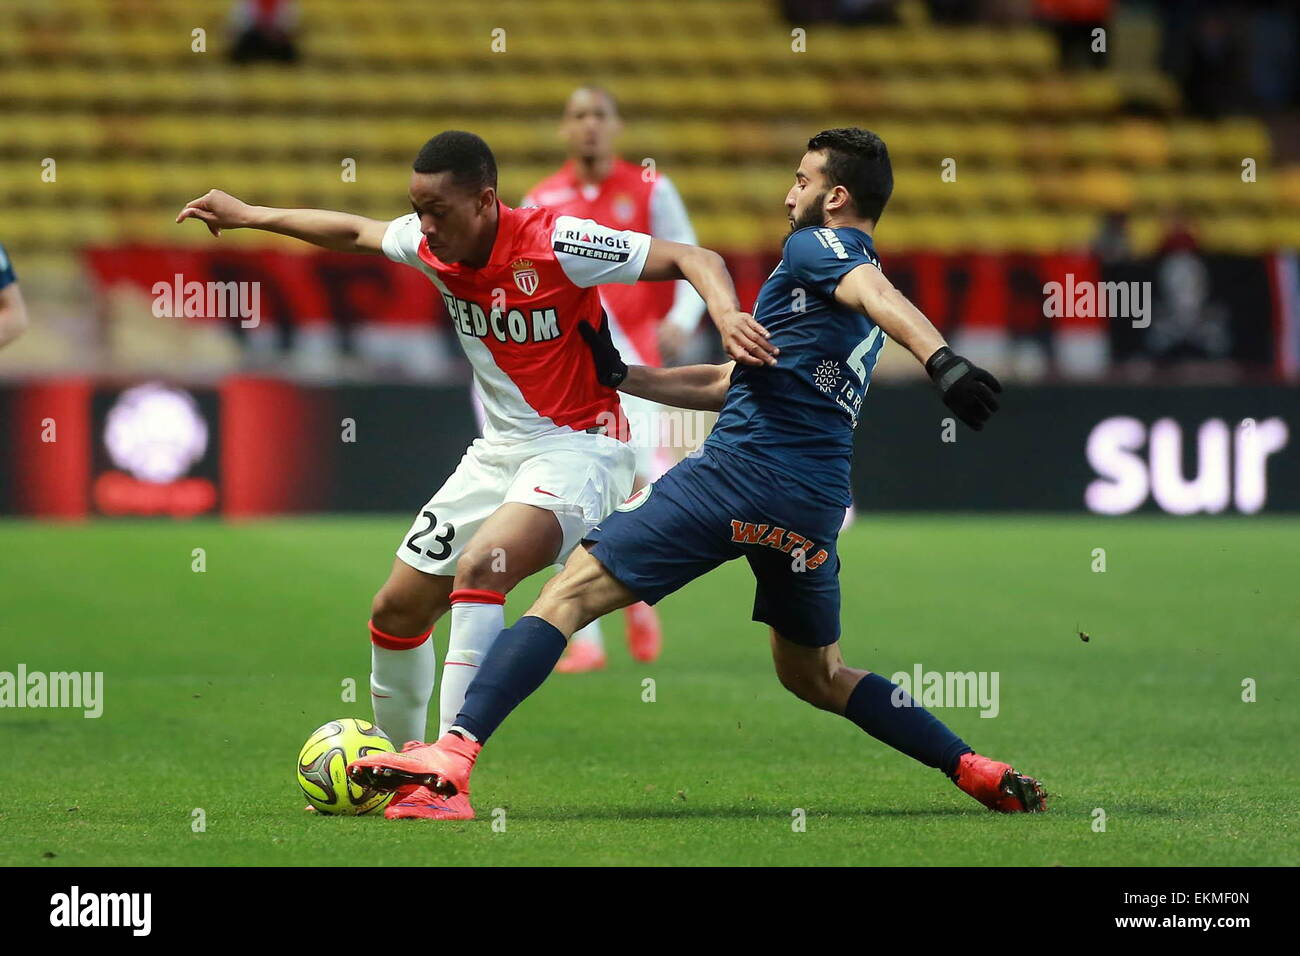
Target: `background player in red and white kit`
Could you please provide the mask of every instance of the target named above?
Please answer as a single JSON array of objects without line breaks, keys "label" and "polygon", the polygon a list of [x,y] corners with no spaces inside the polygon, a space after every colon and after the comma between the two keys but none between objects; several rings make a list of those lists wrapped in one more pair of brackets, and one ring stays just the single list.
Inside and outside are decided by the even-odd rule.
[{"label": "background player in red and white kit", "polygon": [[[694,245],[696,238],[684,205],[674,185],[661,171],[624,160],[615,150],[622,123],[614,95],[600,87],[584,86],[573,91],[566,103],[561,126],[569,157],[559,170],[533,187],[521,202],[525,206],[545,206],[563,214],[592,219],[607,226],[647,233],[654,237]],[[621,354],[636,364],[659,368],[663,358],[673,359],[698,325],[705,308],[702,299],[688,281],[603,286],[600,291],[612,337]],[[626,393],[620,398],[632,427],[632,439],[637,458],[636,488],[655,480],[675,462],[659,445],[659,405]],[[657,659],[661,646],[661,631],[656,611],[640,601],[625,609],[627,637],[632,657],[643,662]],[[575,634],[557,668],[557,672],[581,673],[605,667],[606,657],[598,619]]]},{"label": "background player in red and white kit", "polygon": [[[632,490],[633,452],[625,442],[617,394],[597,382],[593,361],[577,327],[601,322],[600,283],[686,278],[700,291],[732,357],[752,365],[773,361],[764,330],[739,309],[733,284],[718,254],[558,214],[546,208],[511,209],[497,200],[497,166],[488,145],[471,133],[448,131],[427,142],[415,159],[409,186],[412,214],[387,222],[326,210],[257,208],[216,189],[186,205],[176,220],[199,219],[217,236],[222,229],[250,227],[288,235],[334,250],[383,254],[422,271],[439,290],[474,371],[475,388],[486,412],[485,436],[473,442],[456,471],[424,506],[400,545],[389,578],[374,598],[370,628],[372,659],[371,686],[376,722],[394,742],[423,740],[436,666],[430,631],[448,609],[453,617],[439,710],[447,722],[458,712],[475,669],[502,626],[505,596],[519,581],[561,559]],[[469,819],[474,814],[467,798],[442,799],[426,787],[406,787],[386,809],[386,817]],[[401,462],[374,462],[375,469],[403,467]]]}]

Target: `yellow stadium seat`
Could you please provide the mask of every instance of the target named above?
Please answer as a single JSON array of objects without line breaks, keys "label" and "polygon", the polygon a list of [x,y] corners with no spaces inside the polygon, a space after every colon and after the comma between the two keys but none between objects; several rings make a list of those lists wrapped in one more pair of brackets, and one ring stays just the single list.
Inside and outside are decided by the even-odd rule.
[{"label": "yellow stadium seat", "polygon": [[[498,0],[489,6],[478,0],[317,0],[300,4],[302,63],[232,68],[225,59],[230,0],[187,0],[187,4],[63,0],[30,26],[0,31],[0,81],[8,111],[0,135],[4,219],[40,242],[78,241],[55,208],[71,200],[93,235],[166,237],[172,204],[215,185],[281,202],[312,200],[387,215],[401,211],[410,156],[426,138],[445,128],[475,128],[498,152],[502,194],[514,200],[563,160],[557,126],[564,99],[579,82],[607,82],[619,95],[627,125],[621,150],[634,163],[650,156],[681,188],[703,238],[736,248],[766,248],[796,161],[809,134],[832,125],[866,125],[884,134],[896,166],[896,195],[885,235],[917,247],[948,248],[973,228],[994,248],[1059,248],[1085,242],[1101,209],[1132,208],[1136,229],[1149,242],[1170,209],[1188,207],[1219,229],[1204,236],[1212,248],[1255,249],[1295,237],[1300,201],[1300,167],[1275,167],[1267,127],[1250,117],[1210,122],[1121,116],[1125,97],[1172,112],[1179,96],[1166,76],[1137,70],[1057,74],[1057,41],[1039,25],[954,27],[926,24],[909,13],[899,27],[811,25],[804,54],[792,50],[792,29],[772,0]],[[28,186],[46,155],[59,157],[57,193]],[[189,52],[190,29],[207,28],[209,53]],[[938,175],[943,158],[956,159],[958,180],[947,184]],[[346,184],[339,175],[344,157],[357,161],[358,180]],[[1258,182],[1240,181],[1244,158],[1257,162]],[[505,28],[506,54],[492,51],[492,29]]]}]

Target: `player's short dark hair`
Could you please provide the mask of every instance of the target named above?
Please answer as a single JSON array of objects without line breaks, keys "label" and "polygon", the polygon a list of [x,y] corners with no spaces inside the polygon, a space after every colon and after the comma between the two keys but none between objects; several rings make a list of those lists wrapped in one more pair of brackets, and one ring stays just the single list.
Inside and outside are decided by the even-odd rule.
[{"label": "player's short dark hair", "polygon": [[442,132],[425,143],[413,161],[413,171],[430,174],[450,171],[453,175],[453,181],[460,187],[477,192],[489,187],[496,189],[498,178],[496,161],[490,148],[482,138],[470,132],[451,130]]},{"label": "player's short dark hair", "polygon": [[843,185],[848,192],[860,216],[877,222],[892,192],[893,184],[892,168],[885,144],[877,134],[857,127],[824,130],[808,140],[808,151],[826,151],[825,174],[830,185]]}]

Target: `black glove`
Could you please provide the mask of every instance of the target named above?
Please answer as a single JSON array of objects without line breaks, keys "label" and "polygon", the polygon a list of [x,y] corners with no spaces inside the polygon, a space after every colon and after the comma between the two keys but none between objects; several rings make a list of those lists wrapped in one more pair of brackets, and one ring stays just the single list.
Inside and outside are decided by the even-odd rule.
[{"label": "black glove", "polygon": [[1002,386],[991,373],[974,365],[968,360],[952,352],[950,348],[943,346],[926,361],[925,368],[936,386],[945,405],[973,430],[979,431],[999,405],[993,394],[1002,392]]},{"label": "black glove", "polygon": [[628,373],[628,367],[621,357],[612,340],[607,316],[602,309],[600,329],[595,329],[585,322],[578,322],[578,329],[592,353],[595,364],[598,382],[608,388],[617,388],[624,380]]}]

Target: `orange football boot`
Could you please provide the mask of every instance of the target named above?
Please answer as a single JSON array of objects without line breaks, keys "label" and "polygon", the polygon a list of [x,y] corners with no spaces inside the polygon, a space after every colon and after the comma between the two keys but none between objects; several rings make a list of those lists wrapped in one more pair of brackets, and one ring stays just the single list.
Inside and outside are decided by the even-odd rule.
[{"label": "orange football boot", "polygon": [[473,820],[475,816],[467,791],[461,791],[450,797],[443,797],[424,785],[412,788],[400,788],[384,811],[384,817],[391,820],[409,819]]},{"label": "orange football boot", "polygon": [[[408,785],[423,786],[444,797],[469,792],[469,776],[481,748],[480,744],[448,732],[435,743],[405,747],[402,753],[374,752],[351,762],[347,768],[348,776],[359,785],[383,791],[394,791]],[[408,791],[401,796],[409,797],[412,792]]]},{"label": "orange football boot", "polygon": [[662,642],[661,628],[657,612],[645,602],[638,602],[625,607],[627,641],[631,655],[637,661],[647,663],[655,661],[661,652]]},{"label": "orange football boot", "polygon": [[[450,798],[440,796],[425,786],[408,784],[400,787],[394,792],[393,798],[385,808],[384,815],[386,819],[431,819],[470,820],[476,818],[467,791]],[[404,754],[426,745],[419,741],[410,741],[401,747]]]},{"label": "orange football boot", "polygon": [[963,791],[993,811],[1005,813],[1040,812],[1047,808],[1046,801],[1048,794],[1036,779],[1020,773],[1008,764],[973,753],[961,755],[954,783]]},{"label": "orange football boot", "polygon": [[602,669],[607,665],[607,656],[603,649],[589,641],[572,640],[555,667],[555,672],[565,674],[585,673]]}]

